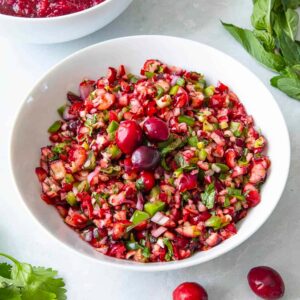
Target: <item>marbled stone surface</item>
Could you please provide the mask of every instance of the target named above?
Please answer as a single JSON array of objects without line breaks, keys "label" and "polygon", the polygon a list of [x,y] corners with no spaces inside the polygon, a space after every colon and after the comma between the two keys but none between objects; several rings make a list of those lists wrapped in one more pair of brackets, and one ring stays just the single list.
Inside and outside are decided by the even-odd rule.
[{"label": "marbled stone surface", "polygon": [[[251,267],[258,265],[269,265],[279,270],[286,282],[286,299],[295,300],[300,298],[300,197],[300,164],[299,160],[300,148],[300,103],[291,99],[269,86],[269,79],[273,74],[255,62],[225,31],[220,24],[220,20],[248,26],[253,2],[249,0],[216,0],[212,1],[196,0],[177,1],[173,0],[134,0],[130,7],[116,20],[98,32],[79,40],[57,45],[27,45],[0,39],[0,82],[1,100],[0,117],[1,121],[0,138],[0,251],[7,252],[22,260],[38,265],[51,266],[59,270],[61,275],[67,280],[68,299],[75,300],[107,299],[114,300],[164,300],[171,299],[171,291],[182,281],[199,281],[207,288],[211,300],[241,300],[256,299],[249,290],[246,279],[246,274]],[[77,50],[100,41],[117,37],[138,34],[161,34],[179,36],[206,43],[227,53],[240,61],[251,70],[267,85],[277,101],[285,117],[289,129],[292,146],[292,159],[289,179],[282,197],[275,211],[262,228],[238,248],[208,263],[182,270],[158,273],[142,273],[128,272],[96,264],[68,250],[53,238],[44,235],[44,232],[29,215],[20,202],[21,201],[13,187],[8,158],[10,132],[15,114],[24,96],[38,78],[50,67],[63,58]]]}]

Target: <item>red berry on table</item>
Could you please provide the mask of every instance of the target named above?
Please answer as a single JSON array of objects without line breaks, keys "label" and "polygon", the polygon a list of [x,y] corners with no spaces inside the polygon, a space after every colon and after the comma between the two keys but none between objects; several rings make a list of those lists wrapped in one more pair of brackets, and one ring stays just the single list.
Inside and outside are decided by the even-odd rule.
[{"label": "red berry on table", "polygon": [[122,122],[119,127],[116,133],[116,141],[117,145],[123,153],[128,154],[130,154],[141,144],[142,140],[142,130],[138,123],[135,121],[131,120],[127,120],[123,122]]},{"label": "red berry on table", "polygon": [[281,298],[284,295],[285,287],[284,283],[279,273],[275,270],[269,267],[263,266],[260,266],[253,268],[249,271],[248,276],[248,282],[250,287],[255,294],[260,297],[264,299],[272,300]]},{"label": "red berry on table", "polygon": [[207,300],[208,296],[206,291],[202,286],[197,283],[191,282],[187,282],[180,284],[173,292],[173,300]]}]

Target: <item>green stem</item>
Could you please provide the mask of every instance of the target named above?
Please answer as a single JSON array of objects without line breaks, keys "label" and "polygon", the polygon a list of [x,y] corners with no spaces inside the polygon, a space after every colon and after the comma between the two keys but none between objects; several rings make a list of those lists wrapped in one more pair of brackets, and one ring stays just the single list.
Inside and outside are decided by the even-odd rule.
[{"label": "green stem", "polygon": [[11,256],[3,253],[0,253],[0,256],[2,256],[10,260],[16,264],[16,265],[20,266],[20,262]]}]

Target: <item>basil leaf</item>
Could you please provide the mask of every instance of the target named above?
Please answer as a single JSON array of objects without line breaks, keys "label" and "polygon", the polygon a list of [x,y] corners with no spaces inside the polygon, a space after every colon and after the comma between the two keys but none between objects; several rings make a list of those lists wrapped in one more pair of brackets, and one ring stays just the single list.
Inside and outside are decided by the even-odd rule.
[{"label": "basil leaf", "polygon": [[289,8],[296,9],[299,5],[300,7],[300,0],[281,0],[282,3],[285,9]]},{"label": "basil leaf", "polygon": [[282,32],[278,38],[278,42],[281,49],[282,54],[286,62],[291,65],[298,64],[300,61],[300,45],[296,43],[284,32]]},{"label": "basil leaf", "polygon": [[266,51],[273,51],[275,48],[275,40],[273,36],[266,31],[264,30],[254,30],[253,32],[255,36],[261,43],[264,47]]},{"label": "basil leaf", "polygon": [[279,75],[281,76],[276,76],[271,79],[271,81],[270,81],[272,86],[276,87],[289,96],[295,99],[300,100],[300,81],[299,79],[286,77],[283,75]]},{"label": "basil leaf", "polygon": [[282,70],[285,66],[285,60],[280,56],[266,51],[260,41],[255,37],[254,33],[249,30],[240,28],[236,26],[231,24],[227,24],[222,22],[222,23],[225,28],[244,48],[247,52],[267,67],[273,70],[278,71]]},{"label": "basil leaf", "polygon": [[253,12],[251,18],[251,22],[254,28],[258,29],[259,30],[267,30],[268,34],[272,34],[272,27],[271,14],[274,4],[275,0],[258,0],[254,2]]},{"label": "basil leaf", "polygon": [[297,12],[291,9],[287,9],[285,13],[282,8],[281,11],[276,14],[275,19],[274,25],[274,29],[278,37],[279,36],[280,36],[282,32],[285,32],[294,42],[298,29],[299,17]]}]

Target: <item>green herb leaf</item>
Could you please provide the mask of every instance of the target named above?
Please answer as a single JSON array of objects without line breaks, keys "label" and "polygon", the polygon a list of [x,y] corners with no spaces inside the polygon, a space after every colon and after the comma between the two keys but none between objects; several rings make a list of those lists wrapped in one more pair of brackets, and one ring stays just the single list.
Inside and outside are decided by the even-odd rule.
[{"label": "green herb leaf", "polygon": [[65,300],[66,298],[64,286],[65,286],[64,282],[61,278],[57,278],[57,271],[40,267],[34,267],[29,264],[20,262],[6,254],[0,253],[0,255],[10,260],[14,263],[11,269],[5,264],[0,264],[0,269],[1,275],[9,276],[11,279],[0,277],[0,299],[3,300],[9,299],[10,300],[51,300]]},{"label": "green herb leaf", "polygon": [[243,29],[238,27],[231,24],[227,24],[222,22],[222,23],[225,28],[244,48],[247,52],[267,67],[273,70],[278,71],[282,70],[285,66],[285,62],[282,57],[273,53],[267,52],[262,45],[259,40],[254,34],[254,33],[247,29]]},{"label": "green herb leaf", "polygon": [[267,32],[268,31],[262,30],[254,30],[253,32],[256,37],[261,43],[264,47],[266,51],[273,51],[275,47],[275,40],[272,35]]},{"label": "green herb leaf", "polygon": [[177,138],[161,150],[161,155],[163,156],[175,150],[176,149],[183,147],[186,144],[187,140],[186,138]]},{"label": "green herb leaf", "polygon": [[3,300],[22,300],[20,290],[18,288],[14,287],[9,287],[5,288],[0,288],[0,299]]},{"label": "green herb leaf", "polygon": [[262,30],[266,29],[269,34],[272,34],[272,26],[271,15],[272,9],[274,5],[275,0],[258,0],[254,2],[253,12],[251,18],[251,22],[254,28],[259,29],[257,30]]},{"label": "green herb leaf", "polygon": [[204,193],[201,194],[202,203],[209,209],[212,209],[214,207],[215,197],[215,188],[214,183],[212,183],[208,185],[205,190]]},{"label": "green herb leaf", "polygon": [[10,279],[11,277],[11,267],[12,269],[11,265],[10,265],[6,263],[0,263],[0,276]]},{"label": "green herb leaf", "polygon": [[286,62],[291,65],[298,64],[300,61],[300,45],[294,42],[285,32],[281,32],[280,36],[278,38],[279,45],[281,49],[281,51]]},{"label": "green herb leaf", "polygon": [[298,100],[300,100],[300,80],[295,78],[291,78],[280,75],[272,78],[271,81],[270,80],[272,86],[276,87],[289,96]]},{"label": "green herb leaf", "polygon": [[285,9],[289,8],[296,9],[299,5],[300,7],[300,0],[281,0],[282,3]]}]

